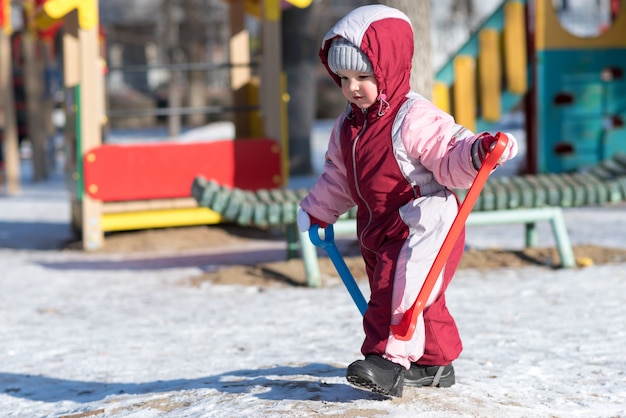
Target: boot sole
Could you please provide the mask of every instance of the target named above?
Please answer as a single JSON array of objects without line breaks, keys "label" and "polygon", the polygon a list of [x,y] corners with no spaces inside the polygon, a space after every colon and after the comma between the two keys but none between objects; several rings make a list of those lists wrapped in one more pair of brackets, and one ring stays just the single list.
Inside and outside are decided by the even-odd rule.
[{"label": "boot sole", "polygon": [[[401,375],[398,380],[393,384],[391,389],[388,388],[377,383],[374,378],[362,370],[353,370],[352,373],[345,376],[349,383],[359,388],[365,389],[373,392],[389,396],[402,397],[403,379]],[[361,375],[360,371],[366,375]]]},{"label": "boot sole", "polygon": [[390,391],[384,388],[369,380],[356,376],[347,377],[348,382],[355,386],[359,388],[368,390],[372,392],[381,394],[389,396],[399,396],[397,395],[391,395]]}]

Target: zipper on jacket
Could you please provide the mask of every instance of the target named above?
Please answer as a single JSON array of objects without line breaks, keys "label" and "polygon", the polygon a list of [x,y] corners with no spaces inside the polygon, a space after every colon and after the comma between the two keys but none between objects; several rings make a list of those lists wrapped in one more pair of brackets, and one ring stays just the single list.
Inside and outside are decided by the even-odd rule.
[{"label": "zipper on jacket", "polygon": [[373,252],[375,251],[363,245],[363,237],[365,232],[371,223],[373,215],[372,216],[372,211],[366,200],[364,198],[359,187],[358,180],[356,162],[356,147],[361,137],[367,126],[367,118],[366,118],[363,125],[362,129],[361,129],[353,142],[352,149],[352,154],[353,174],[355,189],[359,197],[367,209],[369,214],[369,218],[367,224],[363,228],[359,237],[359,240],[361,244],[361,247]]}]

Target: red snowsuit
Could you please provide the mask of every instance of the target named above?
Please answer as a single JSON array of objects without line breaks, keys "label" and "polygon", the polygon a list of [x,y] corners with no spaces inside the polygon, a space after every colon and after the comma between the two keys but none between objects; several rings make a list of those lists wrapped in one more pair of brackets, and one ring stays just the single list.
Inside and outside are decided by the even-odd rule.
[{"label": "red snowsuit", "polygon": [[464,234],[459,239],[418,322],[414,337],[409,341],[396,340],[390,332],[390,325],[398,323],[404,313],[413,303],[458,210],[458,201],[449,188],[468,188],[477,173],[471,162],[470,147],[476,136],[464,127],[457,125],[451,117],[411,90],[409,83],[413,50],[413,35],[411,24],[403,14],[385,6],[371,6],[366,14],[352,13],[337,23],[324,38],[320,52],[322,62],[339,85],[341,80],[328,68],[327,55],[332,38],[341,36],[360,48],[370,60],[379,88],[379,101],[365,111],[352,105],[337,119],[329,144],[324,172],[301,204],[302,209],[319,220],[333,224],[342,213],[357,204],[357,233],[368,276],[371,293],[367,311],[363,319],[365,338],[362,348],[363,354],[377,354],[408,368],[412,362],[428,365],[447,365],[459,356],[462,346],[456,325],[447,308],[444,293],[463,254]]}]

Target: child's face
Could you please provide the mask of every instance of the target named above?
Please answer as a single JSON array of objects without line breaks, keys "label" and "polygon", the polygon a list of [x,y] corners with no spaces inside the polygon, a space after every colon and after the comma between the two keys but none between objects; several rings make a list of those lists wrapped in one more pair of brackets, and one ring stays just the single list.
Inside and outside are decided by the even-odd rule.
[{"label": "child's face", "polygon": [[367,73],[351,70],[342,70],[337,73],[341,80],[341,87],[344,97],[349,101],[362,109],[366,109],[375,103],[378,96],[378,84],[373,73]]}]

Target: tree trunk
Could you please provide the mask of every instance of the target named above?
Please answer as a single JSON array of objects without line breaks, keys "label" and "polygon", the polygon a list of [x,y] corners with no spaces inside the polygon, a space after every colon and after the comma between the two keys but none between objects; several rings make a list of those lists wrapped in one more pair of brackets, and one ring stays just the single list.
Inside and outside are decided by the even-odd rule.
[{"label": "tree trunk", "polygon": [[33,180],[37,182],[45,180],[48,176],[47,157],[47,139],[43,119],[51,117],[47,113],[44,101],[43,66],[38,49],[38,42],[35,35],[25,33],[22,38],[25,58],[24,79],[26,98],[28,137],[32,147],[33,175]]},{"label": "tree trunk", "polygon": [[[185,18],[185,23],[181,28],[181,45],[184,49],[186,58],[188,62],[195,63],[205,62],[206,58],[206,47],[207,41],[205,28],[206,20],[203,11],[206,7],[203,1],[199,2],[196,0],[184,0]],[[199,108],[206,106],[206,70],[190,70],[188,73],[188,106]],[[206,115],[202,113],[196,113],[188,115],[187,120],[188,124],[194,126],[199,126],[206,123]]]},{"label": "tree trunk", "polygon": [[[179,45],[179,32],[178,23],[174,18],[176,7],[176,0],[165,0],[164,7],[166,21],[165,26],[167,55],[168,59],[171,64],[176,64],[182,62],[182,52]],[[180,76],[179,71],[171,69],[170,72],[170,78],[168,88],[168,107],[170,111],[177,110],[181,108],[180,86]],[[170,114],[168,117],[168,137],[175,137],[179,135],[181,130],[181,118],[180,114]]]},{"label": "tree trunk", "polygon": [[290,169],[290,175],[308,175],[312,174],[311,153],[311,135],[315,114],[317,95],[315,70],[319,62],[317,58],[317,41],[312,25],[317,1],[307,8],[302,9],[294,7],[283,11],[282,28],[283,50],[283,63],[287,78],[287,91],[290,96],[288,104],[288,134]]},{"label": "tree trunk", "polygon": [[[20,180],[20,166],[17,124],[15,109],[12,62],[11,59],[11,49],[10,36],[0,26],[0,126],[3,130],[2,141],[0,141],[0,157],[4,156],[4,163],[5,178],[2,180],[2,169],[0,166],[0,188],[2,187],[4,179],[7,194],[12,195],[19,193],[21,191]],[[1,163],[3,158],[0,158]]]}]

